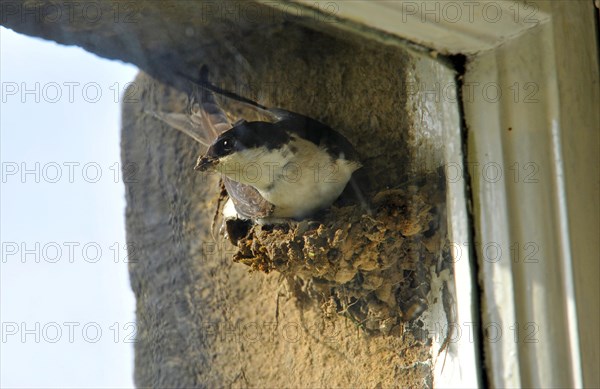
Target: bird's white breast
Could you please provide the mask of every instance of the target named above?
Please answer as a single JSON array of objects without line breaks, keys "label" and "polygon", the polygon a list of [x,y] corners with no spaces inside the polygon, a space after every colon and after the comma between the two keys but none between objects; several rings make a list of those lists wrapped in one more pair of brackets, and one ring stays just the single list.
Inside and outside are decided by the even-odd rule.
[{"label": "bird's white breast", "polygon": [[235,176],[228,174],[230,178],[243,183],[254,186],[265,199],[275,206],[274,217],[287,218],[297,218],[306,216],[332,204],[342,192],[347,184],[353,172],[360,167],[359,163],[342,158],[332,159],[330,155],[312,142],[294,136],[290,143],[280,149],[271,150],[263,149],[251,149],[236,153],[234,157],[227,161],[228,166],[224,166],[222,172],[225,173],[225,169],[235,170]]}]

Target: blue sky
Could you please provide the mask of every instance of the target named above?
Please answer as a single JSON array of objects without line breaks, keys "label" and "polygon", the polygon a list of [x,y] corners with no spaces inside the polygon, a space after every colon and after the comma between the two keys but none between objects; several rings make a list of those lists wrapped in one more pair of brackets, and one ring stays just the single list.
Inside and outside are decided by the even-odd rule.
[{"label": "blue sky", "polygon": [[120,176],[120,102],[122,92],[138,71],[134,66],[100,58],[77,47],[69,47],[25,36],[0,27],[0,158],[2,165],[0,197],[0,239],[2,246],[0,269],[0,321],[2,325],[2,340],[0,344],[0,387],[133,387],[133,337],[135,333],[134,297],[129,286],[126,261],[124,215],[125,203],[123,183]]}]

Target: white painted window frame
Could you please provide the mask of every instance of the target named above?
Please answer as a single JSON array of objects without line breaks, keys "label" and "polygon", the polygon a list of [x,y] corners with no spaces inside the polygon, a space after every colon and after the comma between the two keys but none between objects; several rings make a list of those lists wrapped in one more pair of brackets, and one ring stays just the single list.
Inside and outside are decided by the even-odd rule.
[{"label": "white painted window frame", "polygon": [[[599,72],[593,1],[355,1],[298,0],[294,5],[266,0],[267,4],[297,15],[299,6],[305,15],[320,13],[322,21],[336,21],[335,27],[355,31],[386,43],[394,43],[390,36],[420,45],[435,54],[463,54],[469,58],[463,81],[463,105],[466,128],[468,175],[464,184],[470,191],[475,236],[467,235],[470,246],[475,249],[477,261],[456,261],[455,276],[459,323],[472,323],[476,314],[485,329],[483,339],[485,365],[478,362],[478,343],[472,339],[459,339],[458,359],[464,374],[453,378],[436,367],[435,386],[554,387],[599,386],[599,275],[598,187],[599,167],[597,146],[600,123]],[[463,218],[468,201],[455,184],[449,204],[455,239],[461,239],[469,227]],[[481,311],[473,311],[470,301],[480,292]],[[478,271],[479,289],[475,287],[472,273]],[[501,98],[491,93],[497,90],[502,92]]]}]

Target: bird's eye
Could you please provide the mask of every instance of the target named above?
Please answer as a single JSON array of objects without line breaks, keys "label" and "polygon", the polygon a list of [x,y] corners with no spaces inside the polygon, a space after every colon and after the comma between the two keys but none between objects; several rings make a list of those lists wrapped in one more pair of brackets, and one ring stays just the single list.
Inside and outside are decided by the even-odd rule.
[{"label": "bird's eye", "polygon": [[226,154],[232,151],[233,150],[234,142],[233,140],[229,139],[225,139],[221,141],[220,148],[222,153],[225,154]]}]

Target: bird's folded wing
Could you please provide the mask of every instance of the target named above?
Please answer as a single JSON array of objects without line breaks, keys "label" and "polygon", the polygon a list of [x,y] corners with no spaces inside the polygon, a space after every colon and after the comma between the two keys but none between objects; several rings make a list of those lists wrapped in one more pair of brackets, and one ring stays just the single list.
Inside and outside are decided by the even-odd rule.
[{"label": "bird's folded wing", "polygon": [[274,206],[262,197],[258,191],[254,187],[237,182],[223,176],[226,190],[233,202],[237,212],[242,217],[248,219],[253,219],[264,218],[272,216],[274,210]]}]

